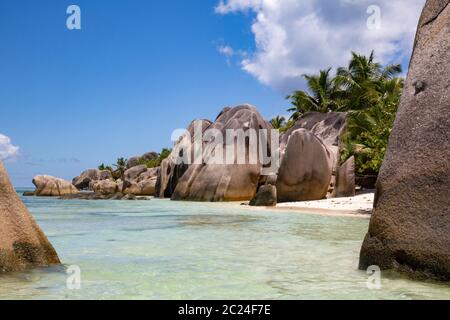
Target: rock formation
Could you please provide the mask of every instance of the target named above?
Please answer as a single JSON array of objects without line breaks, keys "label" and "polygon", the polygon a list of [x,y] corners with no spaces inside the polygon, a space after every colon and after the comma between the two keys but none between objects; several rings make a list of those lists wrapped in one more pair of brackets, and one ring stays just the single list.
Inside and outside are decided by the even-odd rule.
[{"label": "rock formation", "polygon": [[118,192],[118,184],[115,182],[111,180],[100,180],[92,182],[91,187],[93,191],[97,194],[102,195],[109,195],[114,194]]},{"label": "rock formation", "polygon": [[[245,145],[246,159],[244,164],[237,164],[237,151],[234,155],[234,164],[224,164],[227,152],[224,142],[219,143],[214,139],[204,144],[203,153],[203,164],[193,164],[189,166],[184,174],[179,179],[175,189],[172,195],[172,200],[211,201],[240,201],[251,200],[255,196],[259,182],[262,166],[258,160],[255,164],[247,160],[249,151],[249,141],[247,140]],[[208,127],[208,132],[215,130],[220,133],[225,141],[226,134],[226,130],[243,130],[243,132],[253,129],[257,130],[262,129],[267,129],[269,134],[273,128],[268,122],[263,119],[254,106],[248,105],[243,105],[233,108],[225,108],[219,115],[215,122]],[[219,160],[220,164],[211,163],[209,160],[217,156],[215,153],[218,147],[221,151],[220,154],[224,155]]]},{"label": "rock formation", "polygon": [[418,275],[423,275],[447,281],[450,280],[450,87],[450,0],[428,0],[420,19],[409,71],[397,116],[377,183],[377,190],[373,213],[368,232],[363,244],[360,257],[360,268],[365,269],[371,265],[376,265],[384,269],[392,268]]},{"label": "rock formation", "polygon": [[267,184],[260,187],[255,197],[250,203],[251,206],[260,206],[273,207],[277,205],[277,190],[275,185]]},{"label": "rock formation", "polygon": [[0,160],[0,273],[18,271],[31,267],[40,267],[52,265],[61,263],[54,249],[25,206],[21,201],[10,182],[2,162]]},{"label": "rock formation", "polygon": [[[202,129],[202,134],[209,128],[212,123],[211,121],[203,119],[204,120],[195,120],[190,123],[186,130],[188,133],[180,137],[176,143],[170,156],[162,161],[156,185],[156,196],[162,198],[171,198],[173,193],[174,192],[179,180],[187,170],[190,164],[182,163],[177,164],[175,161],[176,157],[183,155],[176,154],[185,148],[187,143],[193,151],[195,122],[201,123]],[[193,158],[194,155],[192,150],[191,157]]]},{"label": "rock formation", "polygon": [[335,187],[332,194],[332,198],[347,197],[351,197],[355,196],[355,187],[356,189],[355,180],[356,182],[355,173],[355,159],[353,155],[343,164],[338,168],[336,174]]},{"label": "rock formation", "polygon": [[78,189],[73,186],[71,182],[58,178],[46,175],[41,175],[34,177],[33,181],[32,181],[36,188],[35,193],[36,196],[46,196],[50,197],[55,196],[61,196],[65,195],[78,193]]},{"label": "rock formation", "polygon": [[[278,176],[277,187],[278,202],[317,200],[325,198],[333,186],[333,173],[338,171],[338,164],[340,156],[340,144],[341,136],[345,129],[347,114],[334,112],[330,113],[324,113],[310,112],[299,118],[293,127],[288,130],[281,138],[280,144],[281,154],[281,163]],[[341,185],[344,189],[343,183],[347,181],[342,181]],[[352,188],[351,185],[344,188]],[[352,185],[354,188],[354,181]]]},{"label": "rock formation", "polygon": [[95,181],[101,180],[112,179],[112,173],[108,170],[88,169],[80,174],[80,176],[76,177],[72,180],[72,184],[78,189],[81,190],[85,190],[89,189],[92,182]]},{"label": "rock formation", "polygon": [[125,171],[124,176],[125,180],[136,180],[139,176],[147,171],[147,166],[145,165],[139,165],[137,166],[131,167],[131,168]]},{"label": "rock formation", "polygon": [[146,162],[147,161],[153,160],[157,158],[158,158],[159,154],[156,152],[148,152],[141,156],[137,156],[129,158],[127,162],[127,169],[134,168],[132,167],[138,166]]},{"label": "rock formation", "polygon": [[303,129],[296,129],[290,136],[282,159],[277,182],[278,202],[303,201],[324,199],[328,192],[332,176],[333,168],[336,162],[335,156],[319,138],[310,131]]}]

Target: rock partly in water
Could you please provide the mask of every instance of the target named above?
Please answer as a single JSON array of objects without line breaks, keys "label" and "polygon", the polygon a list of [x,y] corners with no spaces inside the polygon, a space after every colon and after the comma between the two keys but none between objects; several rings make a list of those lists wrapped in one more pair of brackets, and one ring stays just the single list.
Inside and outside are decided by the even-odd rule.
[{"label": "rock partly in water", "polygon": [[450,106],[450,40],[450,0],[428,0],[420,20],[409,71],[397,116],[389,142],[387,153],[379,175],[374,210],[368,233],[363,244],[360,257],[360,268],[365,269],[374,264],[383,269],[395,269],[415,275],[422,275],[446,281],[450,281]]},{"label": "rock partly in water", "polygon": [[269,185],[265,185],[261,186],[257,193],[255,197],[250,203],[251,206],[260,206],[273,207],[277,205],[277,190],[275,185],[273,185],[267,184]]},{"label": "rock partly in water", "polygon": [[32,181],[36,188],[35,195],[38,196],[46,196],[50,197],[55,196],[55,197],[70,194],[78,193],[78,189],[70,182],[62,179],[51,176],[45,175],[37,175]]},{"label": "rock partly in water", "polygon": [[[253,199],[256,193],[262,168],[263,168],[259,161],[254,164],[248,162],[249,146],[249,142],[247,138],[245,148],[246,156],[246,160],[244,164],[237,164],[237,154],[234,155],[234,164],[225,164],[224,159],[220,159],[220,164],[207,164],[209,160],[215,157],[213,154],[217,148],[222,148],[222,155],[226,155],[226,149],[224,144],[218,145],[216,141],[205,143],[203,150],[203,164],[194,164],[190,165],[184,174],[179,179],[174,192],[171,200],[209,201],[244,201]],[[225,108],[219,115],[215,122],[208,127],[208,130],[220,132],[222,137],[226,137],[226,130],[240,130],[247,131],[252,128],[257,131],[261,129],[265,129],[269,132],[273,128],[270,123],[264,120],[255,107],[250,105],[244,105],[233,108]]]},{"label": "rock partly in water", "polygon": [[19,271],[32,267],[41,267],[59,264],[60,262],[56,252],[21,200],[12,186],[2,162],[0,160],[0,273]]}]

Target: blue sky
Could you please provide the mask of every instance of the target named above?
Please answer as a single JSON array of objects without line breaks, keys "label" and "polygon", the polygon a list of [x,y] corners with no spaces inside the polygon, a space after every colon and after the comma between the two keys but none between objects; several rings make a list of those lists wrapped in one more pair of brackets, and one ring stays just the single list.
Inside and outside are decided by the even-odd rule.
[{"label": "blue sky", "polygon": [[72,1],[7,1],[0,4],[0,105],[1,133],[10,137],[13,144],[20,147],[20,158],[7,164],[14,185],[29,185],[34,174],[45,173],[71,178],[84,168],[96,166],[101,162],[111,163],[119,156],[131,156],[171,145],[170,136],[175,128],[184,128],[193,118],[214,118],[223,106],[249,102],[254,104],[268,117],[283,111],[286,105],[283,95],[268,87],[259,84],[252,76],[229,64],[217,50],[225,38],[236,46],[252,48],[253,43],[248,24],[249,15],[230,16],[226,17],[214,14],[215,1],[205,0],[169,2],[140,0],[126,1],[75,1],[81,8],[82,30],[66,30],[66,8]]},{"label": "blue sky", "polygon": [[[311,68],[325,67],[340,62],[320,56],[321,62],[293,52],[302,52],[302,43],[309,43],[302,38],[297,46],[295,40],[303,35],[289,34],[290,27],[271,17],[280,17],[272,6],[264,4],[270,0],[231,0],[220,3],[216,0],[175,1],[125,0],[108,1],[96,0],[27,0],[0,2],[0,133],[10,139],[10,144],[19,147],[19,153],[5,163],[15,186],[29,186],[34,175],[44,173],[70,179],[86,168],[95,167],[102,162],[111,163],[119,156],[130,157],[171,145],[170,136],[174,129],[183,128],[195,118],[214,118],[223,107],[246,103],[254,103],[265,117],[269,118],[277,114],[285,114],[288,104],[284,98],[291,88],[301,86],[300,75]],[[368,49],[373,42],[391,44],[405,37],[405,31],[399,31],[394,38],[381,34],[370,41],[364,33],[354,48]],[[82,30],[68,30],[66,26],[66,9],[71,3],[81,7]],[[401,60],[406,65],[411,49],[398,44],[399,50],[392,50],[388,45],[379,47],[384,60]],[[366,18],[366,13],[359,10],[354,14],[355,22]],[[407,44],[411,43],[415,26],[409,26]],[[413,8],[412,21],[416,22],[420,10]],[[307,49],[313,57],[325,49],[317,47],[317,52]],[[310,7],[328,19],[320,7]],[[295,41],[278,42],[284,36]],[[282,5],[297,4],[291,0],[286,0]],[[306,9],[296,6],[300,16]],[[339,49],[350,52],[354,44],[348,47]],[[277,57],[277,51],[289,53]],[[340,6],[347,13],[349,8]],[[424,0],[415,0],[419,5]]]}]

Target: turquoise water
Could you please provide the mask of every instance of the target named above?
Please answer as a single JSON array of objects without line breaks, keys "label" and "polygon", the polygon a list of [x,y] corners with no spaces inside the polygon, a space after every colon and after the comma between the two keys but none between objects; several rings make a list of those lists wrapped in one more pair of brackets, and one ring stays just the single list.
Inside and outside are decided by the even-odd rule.
[{"label": "turquoise water", "polygon": [[[367,274],[357,269],[359,249],[369,222],[364,218],[323,216],[281,211],[256,210],[234,204],[221,204],[173,202],[166,200],[134,201],[66,201],[44,198],[23,198],[26,204],[50,239],[65,265],[56,267],[0,276],[0,299],[423,299],[450,299],[450,284],[412,281],[392,272],[382,274],[382,290],[369,290],[366,286]],[[76,264],[81,270],[81,290],[68,290],[66,268]]]}]

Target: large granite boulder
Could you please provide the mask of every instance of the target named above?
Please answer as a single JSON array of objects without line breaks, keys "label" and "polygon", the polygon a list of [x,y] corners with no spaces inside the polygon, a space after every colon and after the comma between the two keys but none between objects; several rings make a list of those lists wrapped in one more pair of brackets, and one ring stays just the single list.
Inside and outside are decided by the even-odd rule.
[{"label": "large granite boulder", "polygon": [[78,189],[70,182],[62,179],[47,175],[39,175],[34,177],[33,181],[32,181],[36,188],[35,195],[38,196],[49,196],[47,197],[56,196],[60,196],[78,193]]},{"label": "large granite boulder", "polygon": [[114,194],[122,190],[119,190],[119,187],[117,183],[111,180],[99,180],[91,183],[91,187],[93,191],[97,194],[104,195],[109,195]]},{"label": "large granite boulder", "polygon": [[[195,124],[200,123],[202,127],[202,134],[209,128],[212,123],[211,121],[203,119],[203,120],[193,120],[186,129],[187,133],[183,135],[177,140],[170,156],[162,161],[160,169],[158,172],[158,177],[156,185],[155,196],[162,198],[170,198],[175,190],[179,180],[187,170],[190,164],[182,163],[176,163],[176,159],[180,154],[180,150],[187,149],[186,147],[187,143],[191,149],[193,149]],[[193,159],[194,155],[192,150],[191,156]]]},{"label": "large granite boulder", "polygon": [[144,180],[157,178],[159,173],[160,167],[155,167],[157,168],[148,168],[142,173],[137,177],[137,181],[140,182]]},{"label": "large granite boulder", "polygon": [[127,161],[127,169],[129,169],[142,164],[142,160],[140,156],[135,156],[130,158]]},{"label": "large granite boulder", "polygon": [[127,164],[127,169],[129,169],[133,167],[138,166],[146,162],[147,161],[153,160],[159,157],[159,154],[156,152],[148,152],[140,156],[135,156],[128,159]]},{"label": "large granite boulder", "polygon": [[277,188],[278,202],[287,202],[317,200],[325,198],[328,192],[332,176],[333,168],[336,161],[334,153],[330,151],[324,143],[312,132],[305,129],[298,129],[290,134],[286,147],[282,153],[282,158],[277,181]]},{"label": "large granite boulder", "polygon": [[[256,193],[259,184],[259,180],[263,166],[257,161],[251,164],[248,160],[249,152],[249,141],[245,140],[246,146],[246,155],[245,163],[241,164],[237,162],[237,151],[234,155],[234,164],[224,164],[227,151],[225,141],[220,145],[213,139],[204,143],[203,152],[203,164],[191,164],[180,178],[172,195],[172,200],[211,201],[244,201],[253,199]],[[267,129],[269,134],[272,128],[271,124],[264,120],[253,105],[243,105],[233,108],[225,108],[219,115],[215,122],[208,127],[208,132],[215,130],[220,133],[225,140],[227,130],[240,130],[247,131],[250,129]],[[213,155],[217,147],[222,149],[223,158],[220,162],[223,164],[214,164],[208,161],[218,155]]]},{"label": "large granite boulder", "polygon": [[347,118],[347,113],[343,112],[331,112],[327,113],[309,112],[300,117],[296,122],[281,138],[280,145],[283,150],[287,144],[290,134],[299,129],[305,129],[311,132],[319,138],[325,145],[329,146],[340,147],[341,137],[346,128]]},{"label": "large granite boulder", "polygon": [[89,189],[92,182],[95,181],[101,180],[112,179],[112,173],[108,170],[88,169],[80,174],[80,176],[76,177],[72,180],[72,184],[78,189],[81,190],[85,190]]},{"label": "large granite boulder", "polygon": [[153,178],[146,179],[139,181],[134,181],[130,182],[128,181],[124,182],[123,187],[123,191],[121,191],[125,194],[129,194],[137,196],[154,196],[155,192],[157,177],[153,177]]},{"label": "large granite boulder", "polygon": [[281,163],[277,183],[277,190],[278,202],[319,200],[331,195],[334,190],[341,149],[341,138],[346,128],[347,118],[347,113],[333,112],[327,113],[309,112],[299,118],[293,126],[282,135],[280,142]]},{"label": "large granite boulder", "polygon": [[157,159],[159,156],[160,155],[156,152],[152,152],[154,151],[143,154],[141,158],[145,161],[148,161]]},{"label": "large granite boulder", "polygon": [[136,180],[141,174],[146,172],[147,170],[147,166],[145,165],[139,165],[137,166],[131,167],[130,169],[126,170],[124,174],[124,178],[127,180]]},{"label": "large granite boulder", "polygon": [[355,184],[355,159],[353,155],[343,164],[339,166],[337,170],[335,183],[335,187],[331,196],[335,198],[344,197],[351,197],[355,196],[356,185]]},{"label": "large granite boulder", "polygon": [[383,269],[395,269],[446,281],[450,281],[450,111],[450,0],[428,0],[420,19],[408,76],[386,155],[377,183],[377,190],[373,214],[367,235],[363,244],[360,257],[360,268],[364,269],[372,265],[377,265]]},{"label": "large granite boulder", "polygon": [[[159,171],[159,167],[157,168],[145,168],[145,170],[139,170],[140,174],[134,177],[134,179],[126,180],[123,182],[121,190],[124,194],[130,194],[138,196],[155,196],[156,184],[158,177]],[[135,169],[133,168],[128,170]]]},{"label": "large granite boulder", "polygon": [[58,264],[60,263],[57,253],[18,196],[10,182],[2,162],[0,160],[0,273],[8,272],[19,271],[32,267],[41,267]]}]

